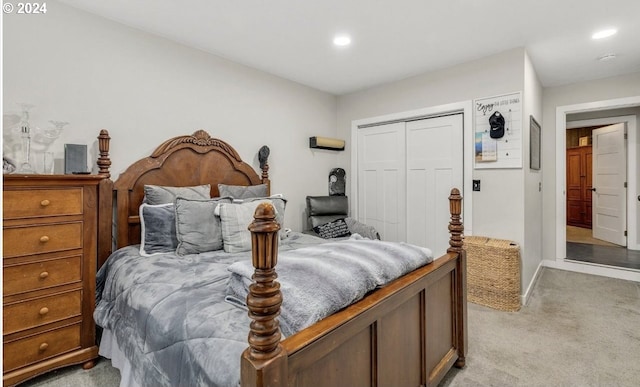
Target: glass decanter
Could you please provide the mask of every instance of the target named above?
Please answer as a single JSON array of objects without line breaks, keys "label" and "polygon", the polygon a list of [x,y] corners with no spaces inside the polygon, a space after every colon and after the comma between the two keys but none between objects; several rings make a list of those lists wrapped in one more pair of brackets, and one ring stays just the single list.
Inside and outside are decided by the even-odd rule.
[{"label": "glass decanter", "polygon": [[53,139],[57,139],[61,134],[65,126],[69,124],[69,122],[61,121],[50,120],[49,122],[55,127],[52,129],[48,129],[44,130],[44,135],[48,138]]},{"label": "glass decanter", "polygon": [[36,143],[45,145],[45,147],[49,147],[55,140],[59,138],[65,126],[70,123],[63,121],[58,121],[50,120],[49,123],[53,124],[53,128],[43,129],[36,128],[34,132],[35,134],[32,140]]},{"label": "glass decanter", "polygon": [[22,146],[22,160],[20,164],[16,173],[27,174],[32,174],[36,172],[33,166],[30,161],[31,153],[31,137],[29,121],[29,109],[33,107],[33,105],[25,104],[21,104],[22,108],[22,120],[20,125]]}]

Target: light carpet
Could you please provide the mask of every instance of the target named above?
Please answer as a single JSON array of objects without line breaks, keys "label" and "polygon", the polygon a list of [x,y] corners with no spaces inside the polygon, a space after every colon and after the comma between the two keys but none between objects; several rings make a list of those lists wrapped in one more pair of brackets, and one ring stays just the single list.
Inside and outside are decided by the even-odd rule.
[{"label": "light carpet", "polygon": [[[638,386],[640,379],[640,283],[544,268],[543,268],[527,305],[518,312],[502,312],[469,303],[468,314],[469,345],[466,366],[463,370],[451,369],[440,386]],[[92,386],[119,386],[119,372],[111,366],[109,360],[101,359],[93,369],[85,371],[78,367],[70,367],[50,373],[27,382],[25,386],[51,387]]]}]

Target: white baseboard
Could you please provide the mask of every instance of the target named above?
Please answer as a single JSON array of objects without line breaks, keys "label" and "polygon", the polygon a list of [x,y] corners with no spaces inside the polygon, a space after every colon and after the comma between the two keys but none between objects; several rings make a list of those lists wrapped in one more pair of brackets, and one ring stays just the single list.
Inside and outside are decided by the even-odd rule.
[{"label": "white baseboard", "polygon": [[607,277],[640,282],[640,270],[621,268],[616,268],[609,266],[601,265],[592,263],[572,261],[570,260],[543,260],[542,265],[546,267],[588,274],[603,276]]},{"label": "white baseboard", "polygon": [[536,270],[524,294],[521,295],[521,304],[522,306],[526,306],[531,295],[532,290],[536,283],[540,273],[543,266],[543,261],[541,261]]}]

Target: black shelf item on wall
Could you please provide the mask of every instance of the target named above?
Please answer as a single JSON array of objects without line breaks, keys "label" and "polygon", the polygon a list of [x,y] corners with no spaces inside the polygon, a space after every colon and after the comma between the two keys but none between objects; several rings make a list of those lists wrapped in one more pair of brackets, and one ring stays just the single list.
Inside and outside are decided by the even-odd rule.
[{"label": "black shelf item on wall", "polygon": [[345,196],[346,190],[346,173],[344,169],[340,168],[335,168],[330,171],[329,178],[329,196]]}]

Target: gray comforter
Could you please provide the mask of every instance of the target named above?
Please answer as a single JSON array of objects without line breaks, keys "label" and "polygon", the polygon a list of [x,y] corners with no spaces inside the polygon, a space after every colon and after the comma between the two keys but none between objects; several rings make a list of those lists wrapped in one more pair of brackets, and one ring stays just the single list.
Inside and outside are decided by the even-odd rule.
[{"label": "gray comforter", "polygon": [[[284,335],[289,336],[307,327],[364,297],[368,292],[385,285],[389,282],[432,261],[433,257],[430,250],[403,243],[382,242],[378,240],[362,239],[354,235],[350,240],[323,244],[280,253],[278,258],[277,271],[283,297],[280,319],[280,326]],[[231,273],[226,300],[246,308],[245,302],[254,269],[251,262],[241,261],[233,264],[228,268]]]},{"label": "gray comforter", "polygon": [[[181,257],[169,254],[141,258],[136,245],[117,250],[98,272],[97,301],[94,317],[97,324],[113,333],[120,349],[133,365],[133,377],[143,385],[200,386],[236,386],[239,381],[240,355],[247,346],[249,320],[246,311],[225,301],[230,285],[229,267],[238,272],[251,272],[250,253],[228,254],[221,251]],[[391,253],[391,246],[378,241],[357,241],[366,248],[356,264],[341,261],[338,255],[353,255],[335,252],[334,243],[325,244],[308,258],[302,258],[292,249],[326,242],[318,238],[296,233],[281,242],[278,269],[284,300],[281,321],[286,334],[291,334],[360,298],[368,291],[431,260],[421,249],[405,246],[409,251]],[[298,292],[296,282],[309,281],[314,275],[308,276],[303,280],[302,274],[311,270],[295,264],[288,270],[288,258],[307,261],[327,274],[329,287],[316,293]],[[384,267],[392,258],[384,258],[380,252],[389,249],[390,254],[413,257],[399,265],[390,265],[391,271],[387,274],[365,260],[385,262]],[[300,306],[313,295],[323,294],[325,300],[316,306],[319,313]],[[356,288],[343,291],[343,284],[358,282]],[[332,306],[324,303],[339,298],[339,304]],[[231,291],[231,295],[242,301],[242,296]]]}]

